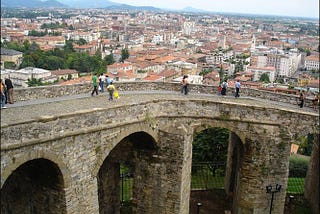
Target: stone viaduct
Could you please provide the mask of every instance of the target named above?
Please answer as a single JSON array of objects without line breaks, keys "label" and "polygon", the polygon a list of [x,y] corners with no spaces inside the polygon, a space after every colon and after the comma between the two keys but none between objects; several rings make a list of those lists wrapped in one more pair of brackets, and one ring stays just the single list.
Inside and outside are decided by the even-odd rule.
[{"label": "stone viaduct", "polygon": [[[318,114],[297,109],[275,105],[265,102],[248,98],[222,98],[212,95],[213,87],[199,86],[192,86],[193,92],[202,92],[185,96],[175,92],[180,88],[177,84],[154,83],[116,84],[119,90],[169,90],[165,93],[135,94],[121,95],[119,100],[108,103],[104,96],[93,97],[87,96],[77,99],[35,104],[14,108],[9,108],[1,112],[1,213],[64,213],[68,214],[97,213],[115,214],[120,212],[120,164],[126,162],[132,166],[135,174],[133,188],[133,213],[182,214],[189,214],[189,206],[192,154],[192,144],[194,133],[210,127],[222,127],[230,130],[227,170],[225,186],[226,191],[233,192],[233,213],[245,214],[250,213],[260,214],[269,212],[271,196],[266,193],[266,185],[281,184],[282,188],[273,203],[273,213],[283,213],[285,200],[289,163],[290,147],[297,137],[311,133],[318,135],[319,121]],[[35,99],[34,94],[36,90],[39,97],[56,97],[67,94],[90,92],[89,85],[78,85],[78,89],[74,86],[33,88],[22,91],[17,90],[17,99]],[[258,94],[262,97],[261,92],[243,88],[243,94]],[[284,100],[281,96],[263,95]],[[288,101],[296,99],[289,96]]]}]

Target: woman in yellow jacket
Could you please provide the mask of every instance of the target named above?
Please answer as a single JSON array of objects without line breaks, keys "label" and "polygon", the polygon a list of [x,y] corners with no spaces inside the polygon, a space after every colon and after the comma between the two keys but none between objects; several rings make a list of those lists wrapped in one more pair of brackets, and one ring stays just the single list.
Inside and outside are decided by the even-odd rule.
[{"label": "woman in yellow jacket", "polygon": [[114,94],[115,88],[113,84],[113,81],[111,81],[109,85],[108,84],[107,89],[109,93],[109,99],[107,99],[112,101],[113,100],[113,96]]}]

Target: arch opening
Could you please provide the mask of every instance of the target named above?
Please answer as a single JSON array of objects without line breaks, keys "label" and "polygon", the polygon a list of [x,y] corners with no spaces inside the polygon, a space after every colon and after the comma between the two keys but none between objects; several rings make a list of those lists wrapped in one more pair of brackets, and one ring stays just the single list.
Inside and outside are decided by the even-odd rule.
[{"label": "arch opening", "polygon": [[[295,141],[291,145],[290,151],[289,166],[289,171],[286,196],[285,211],[291,213],[298,206],[310,213],[316,210],[319,210],[319,181],[319,134],[310,134],[304,135],[296,136]],[[302,200],[304,205],[300,205]]]},{"label": "arch opening", "polygon": [[62,213],[60,214],[66,213],[66,207],[64,185],[63,176],[58,166],[53,161],[41,158],[26,162],[13,171],[4,184],[1,190],[1,213],[24,213],[28,214],[35,213]]},{"label": "arch opening", "polygon": [[191,182],[190,207],[190,213],[197,213],[199,207],[196,205],[199,203],[203,204],[202,211],[206,213],[223,213],[228,210],[234,212],[237,208],[237,200],[236,200],[239,183],[239,171],[242,159],[243,151],[243,144],[238,136],[233,132],[226,128],[212,127],[208,127],[208,128],[195,133],[192,146],[192,159]]},{"label": "arch opening", "polygon": [[144,209],[144,207],[139,207],[141,204],[136,202],[143,201],[142,197],[146,197],[142,193],[145,186],[150,185],[152,178],[152,174],[150,171],[153,167],[152,165],[157,161],[154,157],[157,151],[157,148],[154,139],[148,134],[144,132],[136,132],[122,139],[106,158],[103,163],[98,172],[97,178],[98,180],[98,189],[99,213],[109,214],[120,213],[137,213]]}]

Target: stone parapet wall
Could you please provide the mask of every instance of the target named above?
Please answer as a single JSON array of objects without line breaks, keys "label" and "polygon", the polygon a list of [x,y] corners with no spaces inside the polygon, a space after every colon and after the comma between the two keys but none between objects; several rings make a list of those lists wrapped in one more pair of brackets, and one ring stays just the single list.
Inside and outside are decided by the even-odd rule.
[{"label": "stone parapet wall", "polygon": [[[92,87],[90,83],[83,83],[79,84],[58,86],[57,85],[51,86],[44,86],[24,88],[18,88],[14,90],[14,98],[16,102],[22,101],[26,101],[30,100],[51,98],[83,94],[90,94],[92,90]],[[180,91],[181,87],[180,83],[160,82],[116,82],[115,84],[116,88],[120,91],[148,91],[155,90],[176,91]],[[298,95],[293,95],[260,90],[249,88],[243,88],[239,91],[241,96],[245,96],[259,98],[268,100],[275,101],[297,105],[298,103]],[[190,84],[190,92],[194,93],[217,94],[217,87],[213,86],[196,84]],[[305,102],[305,106],[310,107],[312,106],[312,99],[308,98]],[[233,88],[229,88],[227,91],[227,95],[233,95]]]},{"label": "stone parapet wall", "polygon": [[318,117],[313,114],[299,114],[295,112],[288,112],[275,109],[271,109],[234,103],[221,103],[214,101],[189,99],[191,100],[181,100],[171,99],[159,100],[155,98],[138,104],[130,104],[119,106],[115,108],[111,108],[107,106],[105,108],[91,109],[56,115],[46,115],[27,121],[23,121],[1,126],[2,149],[3,150],[20,145],[32,144],[35,142],[40,142],[49,141],[53,139],[61,138],[61,135],[66,136],[78,135],[78,134],[122,125],[145,120],[151,120],[157,118],[168,117],[177,118],[181,117],[200,118],[215,118],[222,120],[245,123],[258,123],[285,126],[292,129],[292,131],[301,133],[311,133],[318,124]]}]

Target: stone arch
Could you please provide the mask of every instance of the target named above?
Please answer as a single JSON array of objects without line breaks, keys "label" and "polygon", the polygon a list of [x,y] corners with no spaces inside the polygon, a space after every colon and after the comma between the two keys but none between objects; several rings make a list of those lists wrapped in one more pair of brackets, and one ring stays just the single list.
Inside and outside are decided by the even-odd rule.
[{"label": "stone arch", "polygon": [[152,159],[157,150],[155,141],[153,137],[144,131],[139,131],[130,134],[122,139],[109,153],[97,173],[98,192],[99,208],[100,213],[104,213],[111,214],[120,212],[120,165],[123,164],[130,166],[132,179],[133,179],[132,195],[134,199],[131,201],[145,201],[141,199],[142,197],[143,187],[150,184],[151,179],[150,166],[153,162]]},{"label": "stone arch", "polygon": [[30,152],[22,156],[17,157],[13,157],[12,164],[11,164],[5,168],[3,172],[1,172],[1,189],[7,179],[11,174],[14,171],[19,167],[25,163],[32,160],[43,158],[41,159],[46,159],[56,164],[62,173],[64,185],[65,188],[69,187],[71,183],[71,174],[67,166],[61,158],[57,155],[52,153],[40,151],[36,151],[38,152]]},{"label": "stone arch", "polygon": [[[193,130],[193,134],[198,133],[210,128],[221,128],[229,130],[228,148],[227,153],[227,157],[225,169],[225,177],[224,181],[225,197],[221,199],[218,203],[226,203],[225,209],[233,210],[233,213],[237,208],[237,200],[239,188],[240,167],[242,164],[242,157],[244,153],[244,150],[246,135],[237,128],[238,124],[235,125],[229,121],[203,120],[195,124]],[[190,209],[195,211],[195,207],[190,203]],[[222,212],[224,210],[219,210]],[[216,197],[210,196],[214,198]],[[235,123],[234,121],[231,122]],[[206,202],[204,203],[210,203]]]},{"label": "stone arch", "polygon": [[27,161],[14,170],[8,178],[1,189],[2,198],[1,199],[1,213],[45,213],[52,214],[57,213],[66,214],[66,199],[63,175],[57,164],[47,159],[42,158],[38,158]]},{"label": "stone arch", "polygon": [[243,144],[245,144],[246,141],[245,140],[246,136],[244,132],[240,132],[240,131],[236,126],[231,124],[231,123],[235,123],[234,121],[230,122],[231,121],[212,120],[201,120],[196,122],[192,125],[193,127],[193,133],[198,132],[199,132],[208,128],[225,128],[236,134],[240,139]]},{"label": "stone arch", "polygon": [[112,145],[110,149],[110,144],[106,150],[106,146],[100,149],[100,153],[98,154],[97,155],[97,161],[91,173],[93,177],[97,177],[96,176],[99,170],[106,158],[112,150],[114,148],[125,138],[130,135],[134,133],[141,132],[143,132],[151,136],[154,140],[154,142],[158,142],[158,135],[155,129],[150,126],[150,124],[142,123],[138,123],[134,124],[130,124],[126,126],[120,128],[124,129],[120,131],[119,132],[115,137],[110,140],[112,141],[107,143],[113,144]]}]

